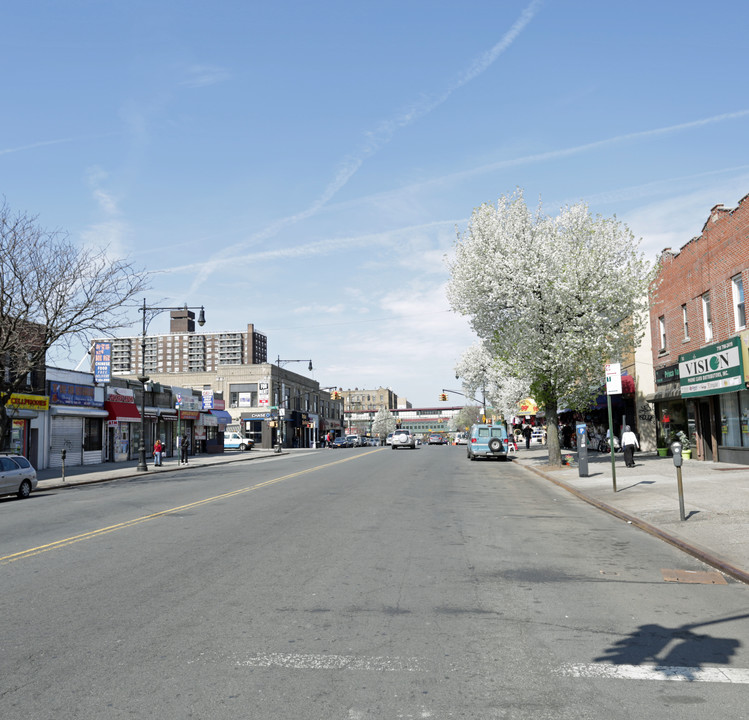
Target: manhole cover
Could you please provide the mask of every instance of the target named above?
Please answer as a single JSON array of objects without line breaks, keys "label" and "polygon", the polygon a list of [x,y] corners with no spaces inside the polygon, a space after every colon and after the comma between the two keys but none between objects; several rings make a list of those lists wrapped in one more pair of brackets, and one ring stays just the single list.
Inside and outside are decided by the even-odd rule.
[{"label": "manhole cover", "polygon": [[717,584],[726,585],[727,581],[723,575],[716,571],[697,571],[673,569],[661,569],[664,580],[668,582],[690,583],[697,584]]}]

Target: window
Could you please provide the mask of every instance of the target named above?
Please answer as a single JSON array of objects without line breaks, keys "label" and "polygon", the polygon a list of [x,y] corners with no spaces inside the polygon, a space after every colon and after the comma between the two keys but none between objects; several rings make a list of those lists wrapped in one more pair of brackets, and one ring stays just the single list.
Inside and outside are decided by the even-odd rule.
[{"label": "window", "polygon": [[684,335],[684,340],[689,340],[689,331],[687,310],[687,306],[685,303],[682,307],[682,315]]},{"label": "window", "polygon": [[663,352],[666,350],[666,333],[665,316],[661,316],[658,318],[660,341],[660,351]]},{"label": "window", "polygon": [[710,299],[709,291],[702,296],[702,301],[703,315],[705,338],[706,342],[712,341],[713,337],[712,318],[711,316]]},{"label": "window", "polygon": [[745,304],[744,299],[743,280],[741,275],[736,275],[732,280],[732,289],[734,313],[735,327],[737,330],[746,328]]}]

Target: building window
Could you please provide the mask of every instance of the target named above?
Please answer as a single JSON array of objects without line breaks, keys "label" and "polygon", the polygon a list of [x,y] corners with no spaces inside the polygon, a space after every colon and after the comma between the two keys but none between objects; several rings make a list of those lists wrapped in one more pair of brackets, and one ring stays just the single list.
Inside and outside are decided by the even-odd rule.
[{"label": "building window", "polygon": [[684,340],[690,340],[688,321],[687,306],[685,303],[682,307],[682,315],[684,335]]},{"label": "building window", "polygon": [[667,346],[666,343],[666,333],[665,316],[661,316],[658,318],[660,341],[660,351],[665,352]]},{"label": "building window", "polygon": [[702,300],[703,316],[705,337],[705,341],[708,342],[712,341],[713,337],[713,332],[709,292],[702,295]]},{"label": "building window", "polygon": [[745,306],[744,299],[743,280],[741,275],[736,275],[732,280],[732,289],[735,326],[737,330],[745,329],[746,325]]}]

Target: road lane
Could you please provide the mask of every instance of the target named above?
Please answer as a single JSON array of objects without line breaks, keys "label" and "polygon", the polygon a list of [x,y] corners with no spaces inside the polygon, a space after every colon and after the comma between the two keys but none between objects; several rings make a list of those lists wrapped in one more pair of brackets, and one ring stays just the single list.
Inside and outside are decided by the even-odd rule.
[{"label": "road lane", "polygon": [[[368,717],[581,718],[703,717],[706,703],[732,717],[742,717],[746,690],[740,682],[711,682],[711,669],[723,667],[736,679],[747,666],[746,586],[689,586],[664,582],[660,568],[700,569],[698,562],[585,505],[511,463],[467,462],[463,448],[432,446],[414,450],[349,450],[300,453],[248,468],[227,468],[215,476],[116,484],[61,493],[38,503],[39,526],[58,516],[57,539],[73,536],[81,523],[88,532],[148,516],[148,520],[0,567],[4,608],[22,608],[25,621],[2,628],[2,718],[187,717],[224,718],[364,718]],[[652,667],[691,668],[692,677],[678,686]],[[47,529],[25,535],[27,549],[54,542]],[[1,530],[0,556],[15,545]],[[10,514],[1,506],[0,523]]]}]

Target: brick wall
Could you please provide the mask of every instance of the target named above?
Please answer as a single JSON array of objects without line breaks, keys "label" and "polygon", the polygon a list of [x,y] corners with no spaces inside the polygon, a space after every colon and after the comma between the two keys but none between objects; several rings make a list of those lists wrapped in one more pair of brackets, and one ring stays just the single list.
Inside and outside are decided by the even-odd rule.
[{"label": "brick wall", "polygon": [[[749,291],[749,195],[745,195],[734,210],[718,205],[713,208],[700,234],[685,244],[678,253],[665,249],[661,257],[659,273],[651,289],[650,313],[654,369],[677,363],[679,355],[733,337],[739,330],[735,324],[732,279],[741,273],[745,294]],[[708,291],[710,295],[713,339],[705,339],[702,297]],[[659,322],[661,316],[665,317],[666,335],[666,351],[662,352]],[[689,338],[685,340],[682,305],[687,307]]]}]

